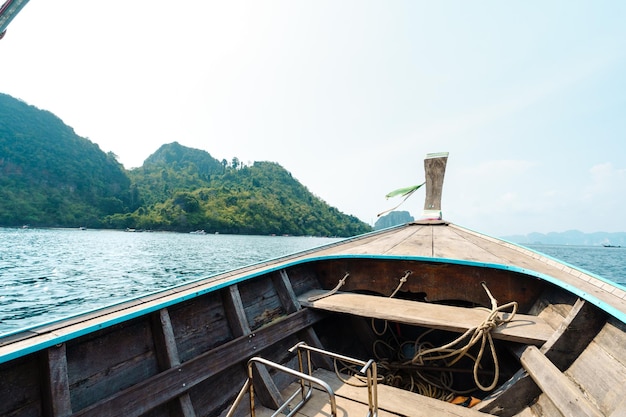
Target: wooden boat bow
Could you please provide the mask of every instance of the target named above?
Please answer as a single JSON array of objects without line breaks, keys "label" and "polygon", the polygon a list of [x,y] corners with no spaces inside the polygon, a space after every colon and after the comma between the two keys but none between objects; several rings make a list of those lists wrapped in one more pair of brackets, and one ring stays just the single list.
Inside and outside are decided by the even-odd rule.
[{"label": "wooden boat bow", "polygon": [[[571,415],[618,416],[625,411],[626,385],[626,291],[604,279],[531,250],[455,225],[437,215],[318,248],[245,267],[64,320],[25,330],[0,339],[0,415],[22,416],[225,416],[248,377],[245,366],[252,357],[264,358],[253,362],[298,369],[298,357],[288,349],[303,341],[310,346],[363,361],[375,360],[379,374],[389,385],[378,383],[378,416],[535,416]],[[499,324],[490,332],[499,366],[487,364],[476,373],[466,357],[451,366],[414,364],[410,360],[422,346],[440,347],[477,325],[487,316],[494,299],[501,305],[515,301],[518,309],[512,321]],[[344,410],[347,416],[368,415],[367,391],[346,383],[355,377],[336,369],[333,357],[313,356],[311,376],[324,379],[336,397],[338,410]],[[255,415],[271,415],[290,399],[288,391],[301,383],[255,364],[254,391]],[[397,371],[450,377],[447,387],[429,388],[433,397],[444,398],[470,387],[470,409],[428,396],[415,385],[405,387]],[[441,168],[441,175],[427,176],[427,210],[441,211],[441,187],[445,165],[437,156],[425,164]],[[329,415],[328,393],[314,392],[301,411],[307,415]],[[482,393],[472,383],[472,374],[497,380],[497,388]],[[233,416],[250,415],[245,407],[233,411]],[[468,354],[476,357],[476,345]]]}]

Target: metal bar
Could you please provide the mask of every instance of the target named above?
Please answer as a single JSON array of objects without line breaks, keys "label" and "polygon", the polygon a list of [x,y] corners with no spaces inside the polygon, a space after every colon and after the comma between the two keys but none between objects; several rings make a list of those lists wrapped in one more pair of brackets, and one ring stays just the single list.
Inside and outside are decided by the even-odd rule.
[{"label": "metal bar", "polygon": [[286,400],[281,407],[278,408],[272,415],[272,417],[278,416],[284,409],[288,408],[289,403],[294,399],[300,394],[303,393],[301,403],[298,405],[285,416],[290,417],[296,414],[304,403],[309,400],[312,395],[312,389],[309,389],[304,395],[302,387],[300,388]]},{"label": "metal bar", "polygon": [[226,415],[226,417],[232,417],[237,407],[243,398],[251,383],[250,379],[247,379],[239,393],[230,409]]},{"label": "metal bar", "polygon": [[[327,351],[314,347],[308,345],[304,342],[299,342],[288,350],[291,352],[298,351],[298,357],[301,358],[300,350],[306,350],[308,358],[309,373],[311,369],[310,352],[315,352],[339,360],[361,366],[359,373],[366,376],[368,392],[368,407],[369,405],[368,417],[377,417],[378,407],[377,384],[377,371],[376,362],[372,359],[366,362],[353,358]],[[302,364],[300,359],[300,366],[302,372]]]},{"label": "metal bar", "polygon": [[[259,363],[270,367],[280,371],[297,377],[301,379],[318,385],[328,393],[331,406],[331,414],[333,417],[337,417],[337,411],[334,391],[332,389],[325,381],[302,372],[291,369],[284,366],[259,357],[253,357],[248,362],[249,374],[251,374],[252,365],[255,363]],[[306,398],[296,405],[289,415],[292,415],[299,410],[310,397],[310,394],[307,394]],[[309,386],[309,392],[313,391]]]},{"label": "metal bar", "polygon": [[[282,413],[297,396],[301,394],[302,398],[288,413],[287,417],[293,417],[312,396],[312,384],[315,383],[328,393],[331,407],[331,416],[337,417],[337,410],[334,390],[324,381],[312,376],[311,351],[339,360],[361,366],[359,373],[366,376],[368,392],[368,403],[369,407],[367,417],[378,417],[377,370],[376,362],[372,359],[367,362],[310,346],[304,342],[300,342],[288,350],[292,353],[296,352],[298,356],[298,371],[260,357],[254,357],[249,360],[247,370],[248,378],[226,416],[231,417],[247,391],[249,391],[250,409],[250,417],[255,417],[253,373],[253,364],[259,364],[273,368],[281,372],[297,377],[300,381],[300,386],[271,416],[275,417]],[[302,351],[306,351],[307,359],[307,369],[305,373]]]},{"label": "metal bar", "polygon": [[292,352],[299,348],[318,353],[328,356],[332,358],[352,363],[360,366],[364,366],[368,364],[368,362],[363,361],[335,353],[327,351],[308,345],[304,342],[299,342],[291,348],[290,347],[289,352]]}]

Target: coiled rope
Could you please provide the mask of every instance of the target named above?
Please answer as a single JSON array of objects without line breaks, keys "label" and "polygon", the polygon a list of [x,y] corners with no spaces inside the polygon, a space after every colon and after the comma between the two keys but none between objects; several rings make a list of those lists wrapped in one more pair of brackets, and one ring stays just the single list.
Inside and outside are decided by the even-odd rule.
[{"label": "coiled rope", "polygon": [[[500,369],[494,342],[491,333],[495,328],[513,320],[518,308],[518,303],[514,301],[499,306],[485,282],[480,283],[490,300],[491,309],[485,309],[488,313],[483,321],[452,341],[440,347],[434,347],[430,342],[422,341],[424,337],[436,329],[431,329],[423,333],[415,341],[400,342],[394,332],[389,332],[393,339],[387,342],[380,339],[374,342],[372,349],[379,367],[379,382],[402,388],[438,399],[449,401],[456,395],[469,393],[475,389],[462,390],[452,389],[453,374],[445,369],[454,365],[463,358],[467,358],[473,362],[473,378],[477,387],[484,391],[491,391],[496,387],[500,374]],[[357,375],[357,370],[344,364],[340,367],[335,360],[335,373],[345,383],[356,386],[363,386],[364,381]],[[489,385],[483,385],[478,379],[487,345],[488,345],[494,368],[493,379]],[[344,285],[349,273],[346,273],[335,288],[326,293],[310,297],[308,301],[315,301],[333,295]],[[407,281],[412,271],[406,271],[389,298],[393,298]],[[437,371],[437,377],[414,366],[424,367],[427,362],[434,363],[436,368],[442,365]],[[375,320],[371,320],[372,331],[379,337],[385,336],[388,329],[388,323],[385,319],[383,330],[376,329]],[[358,378],[360,383],[347,380],[340,375],[347,371]],[[470,354],[469,350],[480,341],[480,349],[476,356]],[[511,309],[506,318],[502,318],[500,313],[504,313]],[[407,350],[414,352],[411,357],[406,355]],[[413,345],[408,349],[404,347],[408,345]],[[408,367],[412,371],[406,373]],[[465,341],[465,345],[459,345]]]},{"label": "coiled rope", "polygon": [[[497,300],[492,295],[485,282],[480,282],[491,301],[491,309],[485,319],[478,325],[470,329],[453,341],[443,346],[424,350],[418,350],[409,363],[421,365],[428,361],[440,360],[455,357],[452,361],[448,362],[448,366],[452,366],[463,357],[467,356],[467,352],[480,341],[480,349],[478,354],[474,361],[473,374],[475,383],[477,387],[484,391],[490,391],[496,387],[499,377],[500,369],[491,331],[498,326],[511,321],[514,317],[518,308],[518,303],[514,301],[498,306]],[[487,344],[488,343],[494,367],[494,376],[492,381],[487,387],[480,383],[478,376],[480,366]],[[505,320],[498,315],[506,309],[513,309]],[[467,343],[461,347],[453,348],[467,339]]]}]

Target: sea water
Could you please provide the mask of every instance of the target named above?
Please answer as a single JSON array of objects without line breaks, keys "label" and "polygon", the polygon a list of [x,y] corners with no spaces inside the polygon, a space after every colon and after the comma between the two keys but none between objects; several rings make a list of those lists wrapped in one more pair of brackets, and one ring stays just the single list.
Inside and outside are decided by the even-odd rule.
[{"label": "sea water", "polygon": [[335,242],[341,239],[312,237],[220,235],[155,232],[129,232],[106,230],[53,229],[18,229],[0,228],[0,335],[92,310],[150,293],[214,275],[237,268]]},{"label": "sea water", "polygon": [[[336,242],[341,239],[306,237],[221,235],[209,235],[155,232],[133,233],[119,231],[64,229],[18,229],[0,228],[0,335],[92,310],[167,288],[204,278],[247,265]],[[613,248],[578,246],[535,245],[531,248],[626,286],[626,248]]]}]

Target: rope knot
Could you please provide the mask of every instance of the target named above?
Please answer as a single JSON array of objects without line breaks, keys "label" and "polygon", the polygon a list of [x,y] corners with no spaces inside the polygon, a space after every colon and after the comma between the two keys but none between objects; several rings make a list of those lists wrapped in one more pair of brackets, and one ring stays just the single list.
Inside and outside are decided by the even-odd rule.
[{"label": "rope knot", "polygon": [[398,286],[396,288],[389,297],[389,298],[393,298],[400,289],[405,282],[407,282],[409,276],[410,276],[412,272],[413,271],[407,270],[404,276],[400,278]]},{"label": "rope knot", "polygon": [[[517,312],[518,304],[514,301],[498,307],[497,301],[490,292],[485,282],[480,282],[486,292],[491,302],[491,309],[485,319],[475,327],[469,329],[461,336],[446,345],[436,348],[429,349],[419,352],[412,358],[411,362],[415,364],[420,364],[426,361],[445,359],[455,357],[446,366],[451,366],[462,358],[466,356],[469,349],[480,341],[480,349],[474,361],[474,380],[478,388],[484,391],[489,391],[496,387],[499,377],[499,366],[495,347],[491,333],[498,326],[511,321]],[[494,365],[494,378],[489,386],[485,386],[480,383],[478,379],[478,371],[487,343],[489,346]],[[506,319],[499,317],[498,313],[510,308],[513,310]],[[456,345],[469,338],[465,346],[454,348]]]}]

